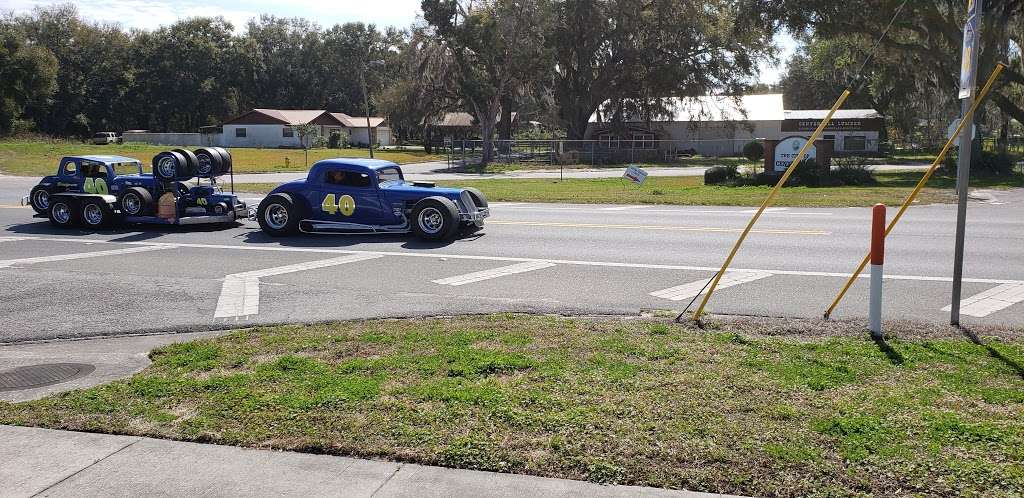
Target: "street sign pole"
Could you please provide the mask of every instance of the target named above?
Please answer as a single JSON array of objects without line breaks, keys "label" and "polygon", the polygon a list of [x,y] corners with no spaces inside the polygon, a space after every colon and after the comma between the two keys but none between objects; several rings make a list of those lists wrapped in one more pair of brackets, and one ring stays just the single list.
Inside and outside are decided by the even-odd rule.
[{"label": "street sign pole", "polygon": [[[959,325],[962,284],[968,188],[973,144],[973,115],[963,130],[959,138],[958,164],[956,189],[958,198],[954,261],[950,318],[950,323],[955,326]],[[962,101],[962,118],[968,114],[975,96],[976,75],[980,48],[980,29],[981,0],[968,0],[968,19],[964,29],[964,35],[959,97]]]}]

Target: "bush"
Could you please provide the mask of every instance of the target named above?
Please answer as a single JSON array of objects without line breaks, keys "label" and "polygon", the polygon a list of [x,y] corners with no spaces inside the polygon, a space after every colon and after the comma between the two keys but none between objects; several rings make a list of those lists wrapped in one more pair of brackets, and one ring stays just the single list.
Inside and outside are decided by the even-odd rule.
[{"label": "bush", "polygon": [[704,181],[705,185],[717,185],[736,178],[739,176],[738,170],[738,166],[734,165],[718,165],[707,169],[704,174]]},{"label": "bush", "polygon": [[[1013,174],[1014,163],[1012,158],[1008,154],[986,151],[982,151],[978,153],[977,149],[972,157],[971,171],[970,172],[971,177],[994,176],[1010,175]],[[947,156],[942,166],[941,173],[948,176],[956,176],[958,169],[958,158],[951,156]]]},{"label": "bush", "polygon": [[811,187],[826,186],[835,183],[829,177],[829,173],[828,169],[819,165],[814,159],[805,159],[798,164],[787,182],[786,186],[807,186]]},{"label": "bush", "polygon": [[348,138],[347,134],[343,135],[342,133],[338,132],[334,132],[329,135],[328,146],[329,148],[334,149],[342,148],[347,146]]},{"label": "bush", "polygon": [[833,159],[837,166],[830,172],[830,176],[836,180],[840,185],[859,186],[877,185],[877,181],[866,159],[861,157],[851,157],[845,158]]},{"label": "bush", "polygon": [[751,161],[758,161],[763,159],[765,151],[763,146],[760,142],[752,141],[744,145],[743,150],[743,154],[745,158]]}]

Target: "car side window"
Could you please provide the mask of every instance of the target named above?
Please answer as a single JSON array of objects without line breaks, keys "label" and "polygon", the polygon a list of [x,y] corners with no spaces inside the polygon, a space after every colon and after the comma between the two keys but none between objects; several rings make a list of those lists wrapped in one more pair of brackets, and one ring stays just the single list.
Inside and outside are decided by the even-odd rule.
[{"label": "car side window", "polygon": [[105,178],[107,174],[106,168],[103,164],[91,161],[82,161],[82,172],[84,177],[91,178]]},{"label": "car side window", "polygon": [[75,176],[77,173],[77,165],[74,161],[68,160],[70,161],[65,162],[63,166],[63,176]]},{"label": "car side window", "polygon": [[337,185],[349,187],[369,187],[371,183],[369,175],[363,172],[340,170],[329,170],[326,175],[325,182],[332,185]]}]

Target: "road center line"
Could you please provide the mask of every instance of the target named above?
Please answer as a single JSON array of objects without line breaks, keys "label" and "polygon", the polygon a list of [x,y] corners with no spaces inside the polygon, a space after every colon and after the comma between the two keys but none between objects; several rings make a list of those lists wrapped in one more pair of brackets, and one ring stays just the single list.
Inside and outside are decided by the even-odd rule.
[{"label": "road center line", "polygon": [[[361,254],[421,258],[440,258],[466,260],[519,262],[540,261],[547,262],[557,265],[569,265],[603,267],[703,271],[717,272],[719,267],[595,261],[550,259],[518,257],[473,255],[430,252],[392,251],[366,251],[347,249],[300,247],[286,247],[266,244],[242,245],[184,243],[135,242],[115,241],[99,239],[83,239],[48,237],[26,237],[26,240],[40,240],[57,242],[102,243],[132,245],[162,246],[188,248],[254,251],[287,252],[333,254]],[[757,271],[780,275],[848,278],[850,274],[846,272],[831,272],[752,268],[736,268],[731,271]],[[890,280],[927,281],[938,282],[953,282],[951,277],[891,274],[884,277]],[[963,278],[964,282],[988,284],[1024,284],[1024,280],[977,278]],[[868,278],[865,274],[859,278]]]},{"label": "road center line", "polygon": [[[514,221],[492,220],[488,224],[507,225],[534,226],[568,228],[597,228],[643,230],[685,231],[692,232],[713,232],[736,233],[742,232],[743,228],[703,227],[671,226],[649,225],[617,224],[577,223]],[[753,229],[749,233],[770,234],[803,235],[831,235],[830,231],[816,230],[759,229]]]},{"label": "road center line", "polygon": [[215,313],[214,318],[224,318],[257,315],[259,311],[259,278],[315,269],[378,258],[383,256],[372,254],[347,254],[349,255],[323,260],[314,261],[231,274],[225,276]]},{"label": "road center line", "polygon": [[481,271],[435,280],[432,282],[442,285],[458,286],[504,276],[536,270],[551,267],[556,265],[543,261],[532,261]]},{"label": "road center line", "polygon": [[[167,244],[161,244],[159,245],[148,245],[140,247],[134,247],[119,249],[81,253],[25,258],[18,259],[0,260],[0,268],[50,262],[63,261],[106,256],[127,254],[175,248],[177,245]],[[30,238],[26,238],[22,240],[27,240]]]},{"label": "road center line", "polygon": [[[1020,302],[1024,301],[1024,283],[1013,283],[1009,284],[1003,284],[962,300],[961,305],[961,314],[977,317],[984,317]],[[941,309],[947,312],[952,308],[947,305]]]},{"label": "road center line", "polygon": [[[693,298],[703,293],[710,279],[702,279],[685,284],[649,293],[652,296],[675,301],[681,301],[687,299]],[[722,289],[758,280],[772,276],[772,273],[757,271],[729,271],[724,274],[717,287],[718,289]]]}]

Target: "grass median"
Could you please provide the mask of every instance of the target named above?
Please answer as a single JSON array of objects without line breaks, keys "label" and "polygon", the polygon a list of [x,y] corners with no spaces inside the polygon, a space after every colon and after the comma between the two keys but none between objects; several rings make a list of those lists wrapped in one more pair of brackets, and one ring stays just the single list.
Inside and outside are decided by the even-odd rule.
[{"label": "grass median", "polygon": [[[123,144],[96,145],[62,141],[47,142],[41,141],[0,141],[0,173],[27,176],[41,176],[54,174],[61,157],[72,155],[120,155],[137,158],[147,167],[154,154],[177,147],[127,143]],[[230,148],[236,173],[251,173],[297,171],[307,171],[305,152],[301,149],[253,148]],[[375,157],[402,164],[443,159],[443,156],[427,154],[422,151],[389,151],[375,151]],[[367,149],[310,149],[308,161],[310,165],[321,159],[337,157],[368,157]],[[186,148],[191,150],[198,147],[191,146]]]},{"label": "grass median", "polygon": [[719,321],[706,331],[656,320],[504,315],[363,321],[239,330],[219,338],[167,346],[152,353],[153,365],[129,379],[20,404],[0,403],[0,423],[149,436],[225,444],[391,459],[455,467],[706,491],[775,496],[926,495],[1018,495],[1024,491],[1024,345],[1021,330],[982,330],[983,344],[971,342],[945,327],[890,326],[895,336],[883,348],[868,339],[859,324],[754,320]]},{"label": "grass median", "polygon": [[[547,179],[496,179],[445,181],[440,183],[448,185],[480,188],[492,201],[525,202],[556,202],[614,204],[712,205],[727,206],[759,206],[772,188],[768,186],[729,187],[704,185],[702,177],[649,177],[644,185],[637,187],[620,178],[596,179],[569,179],[560,181]],[[922,172],[883,172],[876,175],[879,184],[866,187],[787,187],[782,189],[775,202],[776,206],[819,207],[870,206],[880,202],[892,206],[900,205],[921,177]],[[955,178],[938,175],[933,177],[917,199],[917,204],[946,203],[955,202]],[[1024,174],[1004,177],[972,179],[972,187],[988,188],[1024,187]],[[256,183],[236,185],[238,190],[255,193],[268,193],[276,184]]]}]

